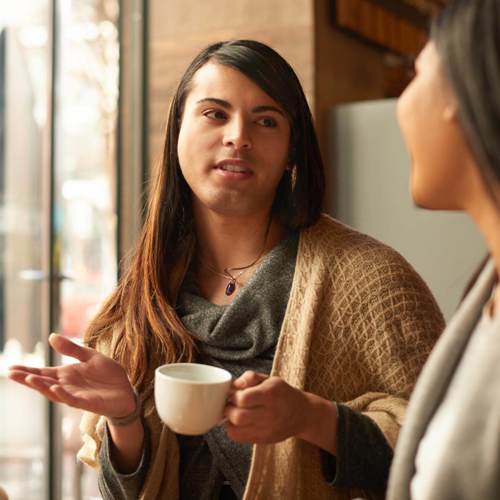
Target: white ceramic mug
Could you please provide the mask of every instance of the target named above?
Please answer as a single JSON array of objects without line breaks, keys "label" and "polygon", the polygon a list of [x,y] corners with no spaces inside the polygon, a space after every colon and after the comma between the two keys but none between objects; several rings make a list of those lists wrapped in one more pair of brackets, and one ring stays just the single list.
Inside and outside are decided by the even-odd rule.
[{"label": "white ceramic mug", "polygon": [[188,435],[198,435],[203,434],[221,422],[232,379],[231,374],[224,369],[208,365],[193,363],[164,364],[155,370],[155,402],[157,411],[162,421],[176,433]]}]

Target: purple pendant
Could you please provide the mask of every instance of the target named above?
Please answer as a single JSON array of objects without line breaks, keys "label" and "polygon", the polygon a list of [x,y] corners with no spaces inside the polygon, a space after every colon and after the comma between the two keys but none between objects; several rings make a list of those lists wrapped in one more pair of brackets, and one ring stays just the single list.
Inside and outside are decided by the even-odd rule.
[{"label": "purple pendant", "polygon": [[233,294],[236,288],[236,284],[234,279],[230,280],[226,288],[225,292],[226,296],[229,296]]}]

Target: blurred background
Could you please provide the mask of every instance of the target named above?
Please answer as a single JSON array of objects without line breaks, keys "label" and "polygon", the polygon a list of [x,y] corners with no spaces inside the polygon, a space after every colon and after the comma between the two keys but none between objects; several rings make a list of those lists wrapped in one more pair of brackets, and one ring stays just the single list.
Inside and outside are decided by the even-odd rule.
[{"label": "blurred background", "polygon": [[86,324],[115,284],[141,226],[147,181],[159,160],[170,98],[185,67],[201,48],[216,40],[251,37],[272,45],[293,65],[301,80],[314,115],[327,170],[328,184],[325,211],[397,248],[426,279],[447,317],[454,311],[466,280],[485,251],[469,220],[458,214],[428,214],[413,208],[407,191],[409,160],[395,119],[395,101],[412,77],[414,59],[425,42],[430,18],[445,4],[445,0],[17,0],[0,0],[0,484],[14,500],[98,499],[95,472],[77,462],[79,412],[49,404],[38,395],[6,379],[7,366],[18,362],[37,366],[72,361],[55,359],[46,342],[51,330],[80,341]]}]

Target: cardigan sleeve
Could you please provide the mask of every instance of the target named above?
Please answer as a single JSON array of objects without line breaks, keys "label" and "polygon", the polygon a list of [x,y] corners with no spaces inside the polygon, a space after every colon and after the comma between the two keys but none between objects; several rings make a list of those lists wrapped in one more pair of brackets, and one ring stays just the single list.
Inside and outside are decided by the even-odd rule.
[{"label": "cardigan sleeve", "polygon": [[393,455],[393,451],[378,427],[370,418],[351,410],[346,406],[337,404],[338,424],[337,455],[332,455],[324,450],[320,450],[320,459],[323,477],[331,486],[346,487],[359,487],[381,492],[386,488],[389,470]]},{"label": "cardigan sleeve", "polygon": [[[141,500],[148,500],[154,498],[164,497],[175,500],[179,497],[178,475],[179,459],[179,451],[176,435],[161,423],[155,409],[152,395],[143,402],[143,421],[146,435],[149,436],[147,458],[143,454],[143,459],[147,459],[147,465],[143,463],[145,476],[141,479],[142,489],[137,498]],[[82,436],[83,444],[78,453],[78,459],[84,463],[96,469],[101,466],[100,460],[107,455],[102,449],[106,428],[106,418],[89,412],[84,412],[80,424],[80,429]],[[111,346],[113,341],[109,336],[100,341],[97,348],[102,353],[108,355],[112,350]],[[126,481],[132,478],[122,477]],[[102,479],[99,486],[104,486]]]},{"label": "cardigan sleeve", "polygon": [[[374,491],[385,488],[394,449],[404,418],[408,400],[421,370],[428,356],[444,327],[443,317],[431,293],[423,281],[405,260],[391,249],[379,248],[372,258],[371,266],[364,264],[363,276],[356,270],[358,282],[351,312],[356,311],[357,315],[350,315],[351,331],[349,335],[357,349],[350,375],[357,379],[358,385],[338,408],[343,416],[339,421],[337,468],[337,485],[366,488]],[[373,440],[374,447],[368,447],[366,438]],[[381,259],[385,252],[385,262]]]},{"label": "cardigan sleeve", "polygon": [[135,471],[125,474],[118,472],[113,463],[111,455],[111,438],[106,424],[99,454],[99,459],[100,465],[98,477],[98,484],[100,492],[104,500],[136,500],[139,496],[146,474],[149,465],[150,457],[150,438],[147,426],[144,426],[145,433],[144,438],[144,445],[140,461]]},{"label": "cardigan sleeve", "polygon": [[314,385],[323,397],[336,401],[339,413],[336,458],[320,452],[320,463],[323,477],[332,487],[361,488],[374,492],[383,491],[386,486],[394,449],[404,418],[409,397],[423,365],[444,327],[443,317],[429,289],[420,277],[397,252],[377,242],[364,240],[336,260],[333,293],[326,295],[322,314],[312,346],[315,360],[322,353],[329,353],[330,369],[325,361],[317,364],[322,368],[315,367],[311,390],[315,393]]}]

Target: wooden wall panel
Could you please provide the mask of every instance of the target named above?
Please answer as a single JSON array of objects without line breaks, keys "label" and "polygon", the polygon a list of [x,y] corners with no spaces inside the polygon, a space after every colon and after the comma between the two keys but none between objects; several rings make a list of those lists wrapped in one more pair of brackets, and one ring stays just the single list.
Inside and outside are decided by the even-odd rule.
[{"label": "wooden wall panel", "polygon": [[336,0],[336,24],[341,27],[392,51],[406,55],[416,56],[420,51],[427,38],[427,22],[423,16],[418,16],[424,23],[423,27],[417,26],[412,22],[386,9],[381,5],[374,4],[369,0]]},{"label": "wooden wall panel", "polygon": [[[326,167],[329,166],[329,152],[327,146],[327,127],[328,111],[334,106],[342,103],[383,98],[385,86],[385,72],[384,53],[376,47],[371,46],[333,27],[331,21],[330,0],[315,0],[315,24],[314,28],[315,42],[315,58],[314,62],[315,72],[315,106],[314,111],[318,136]],[[327,189],[326,196],[331,198],[333,189],[333,172],[327,168],[326,172],[327,182]]]},{"label": "wooden wall panel", "polygon": [[151,0],[150,7],[149,39],[150,43],[149,100],[149,124],[150,130],[149,147],[151,164],[155,165],[161,153],[164,132],[170,99],[182,74],[189,63],[199,50],[214,41],[238,38],[253,38],[270,45],[283,55],[295,69],[303,85],[311,106],[314,106],[314,95],[313,0],[212,0],[204,2],[197,0]]}]

